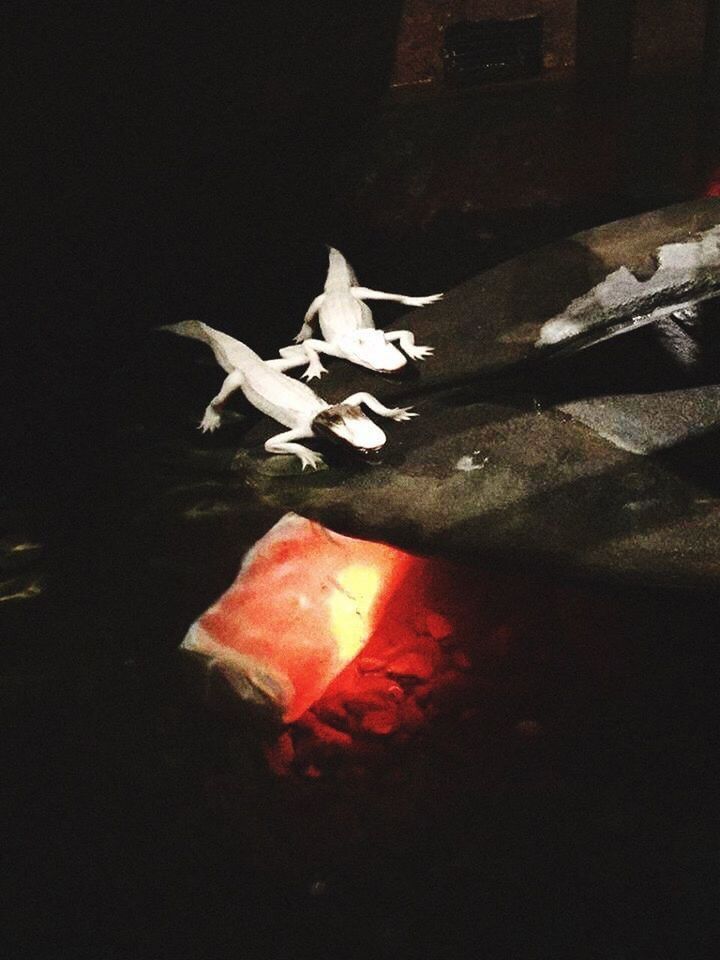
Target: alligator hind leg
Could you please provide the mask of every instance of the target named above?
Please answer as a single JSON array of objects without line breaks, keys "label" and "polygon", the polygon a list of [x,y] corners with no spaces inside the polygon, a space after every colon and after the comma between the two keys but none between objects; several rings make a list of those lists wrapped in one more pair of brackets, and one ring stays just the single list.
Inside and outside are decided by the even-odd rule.
[{"label": "alligator hind leg", "polygon": [[203,432],[212,432],[218,428],[221,420],[219,411],[231,393],[242,387],[244,376],[239,370],[235,370],[226,377],[218,394],[211,400],[199,425],[199,429]]},{"label": "alligator hind leg", "polygon": [[311,324],[314,317],[318,312],[325,298],[324,293],[315,297],[307,310],[300,330],[294,339],[296,343],[302,342],[312,336],[312,328]]}]

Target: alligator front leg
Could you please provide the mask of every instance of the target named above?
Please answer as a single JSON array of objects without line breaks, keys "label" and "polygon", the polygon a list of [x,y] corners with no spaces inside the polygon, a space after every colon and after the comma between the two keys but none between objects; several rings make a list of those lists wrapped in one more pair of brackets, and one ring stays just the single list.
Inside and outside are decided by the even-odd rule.
[{"label": "alligator front leg", "polygon": [[392,408],[387,407],[371,394],[367,392],[359,392],[351,395],[341,402],[351,406],[358,406],[364,403],[370,410],[379,415],[385,417],[398,421],[405,421],[417,416],[418,414],[412,411],[411,407],[404,408],[400,407]]},{"label": "alligator front leg", "polygon": [[243,375],[238,369],[230,373],[223,382],[220,392],[215,396],[206,409],[203,418],[199,424],[199,428],[203,433],[208,432],[212,432],[219,427],[221,420],[219,411],[222,407],[230,394],[241,387],[244,379]]},{"label": "alligator front leg", "polygon": [[268,453],[283,454],[293,454],[301,460],[303,472],[308,465],[316,470],[323,461],[323,457],[318,453],[304,446],[293,441],[313,436],[313,433],[306,428],[296,428],[269,438],[263,446]]},{"label": "alligator front leg", "polygon": [[399,302],[405,305],[420,307],[433,303],[443,298],[444,294],[442,293],[431,295],[424,297],[415,297],[397,294],[393,294],[374,290],[366,287],[354,286],[351,290],[352,295],[358,299],[380,299]]},{"label": "alligator front leg", "polygon": [[434,348],[430,346],[425,346],[415,345],[415,341],[414,334],[408,330],[385,332],[385,339],[389,342],[397,341],[402,349],[411,359],[418,360],[422,360],[433,354]]}]

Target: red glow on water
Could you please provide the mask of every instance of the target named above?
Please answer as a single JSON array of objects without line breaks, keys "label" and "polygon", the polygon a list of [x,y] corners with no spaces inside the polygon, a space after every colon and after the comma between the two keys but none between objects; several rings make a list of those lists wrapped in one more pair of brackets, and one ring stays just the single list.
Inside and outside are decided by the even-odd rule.
[{"label": "red glow on water", "polygon": [[[268,765],[276,775],[314,779],[370,777],[392,778],[400,758],[415,758],[422,764],[438,745],[451,755],[459,742],[476,745],[482,756],[487,746],[487,729],[509,729],[512,750],[543,740],[547,715],[568,696],[567,678],[572,676],[572,718],[589,696],[601,696],[601,686],[612,673],[608,637],[621,656],[633,639],[622,632],[622,609],[594,590],[583,593],[551,582],[413,556],[386,545],[340,536],[315,523],[290,513],[250,550],[232,587],[191,628],[182,646],[208,667],[209,682],[219,672],[239,698],[264,709],[269,703],[282,726],[273,743],[265,745]],[[260,725],[253,727],[259,737],[278,728]],[[212,700],[214,683],[205,687]]]},{"label": "red glow on water", "polygon": [[704,197],[720,197],[720,167],[716,167],[711,173],[705,185],[703,193]]},{"label": "red glow on water", "polygon": [[[407,739],[437,713],[432,697],[443,689],[454,688],[471,667],[470,657],[458,647],[456,625],[447,614],[435,610],[439,583],[447,579],[447,565],[437,561],[414,558],[405,568],[404,575],[387,598],[373,633],[359,654],[340,671],[323,693],[291,727],[292,753],[286,739],[279,747],[302,768],[307,757],[313,767],[339,752],[365,752],[386,739]],[[282,767],[274,753],[270,757],[275,768]]]},{"label": "red glow on water", "polygon": [[462,620],[474,606],[477,584],[470,590],[456,568],[442,561],[416,557],[388,545],[339,535],[309,520],[289,513],[251,549],[233,585],[192,627],[182,647],[204,657],[211,668],[221,672],[241,699],[272,704],[288,728],[268,752],[270,767],[279,773],[298,772],[306,776],[319,776],[338,754],[352,756],[413,735],[442,710],[443,699],[456,705],[459,688],[471,689],[473,663],[460,639]]}]

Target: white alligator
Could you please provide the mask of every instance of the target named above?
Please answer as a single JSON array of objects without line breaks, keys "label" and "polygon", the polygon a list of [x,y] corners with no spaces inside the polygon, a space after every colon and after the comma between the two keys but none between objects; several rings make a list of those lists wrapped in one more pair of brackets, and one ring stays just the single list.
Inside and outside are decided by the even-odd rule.
[{"label": "white alligator", "polygon": [[324,435],[344,443],[362,453],[376,452],[386,443],[386,434],[361,410],[362,403],[375,414],[397,421],[404,421],[418,415],[409,408],[388,408],[367,391],[354,393],[338,404],[329,404],[306,385],[286,375],[288,360],[282,358],[266,361],[240,341],[197,320],[184,322],[159,328],[186,337],[200,340],[210,345],[217,361],[227,374],[220,390],[207,407],[198,428],[205,432],[217,430],[221,420],[220,411],[230,395],[239,388],[251,405],[290,429],[266,440],[265,449],[268,453],[293,454],[301,460],[303,470],[308,466],[316,469],[324,459],[320,454],[297,442],[301,439]]},{"label": "white alligator", "polygon": [[[433,347],[416,345],[413,333],[407,329],[387,332],[375,328],[371,310],[363,300],[374,299],[396,301],[408,306],[420,307],[440,300],[444,294],[436,294],[424,297],[414,297],[377,291],[358,285],[354,272],[342,254],[337,249],[330,247],[328,272],[323,293],[313,300],[305,315],[301,329],[294,339],[296,345],[281,348],[279,352],[282,358],[292,361],[285,369],[309,364],[302,375],[307,380],[320,377],[326,370],[319,358],[320,353],[344,359],[377,372],[391,372],[399,369],[407,363],[407,356],[418,361],[432,355]],[[319,324],[323,339],[313,339],[311,323],[317,314],[319,318]]]}]

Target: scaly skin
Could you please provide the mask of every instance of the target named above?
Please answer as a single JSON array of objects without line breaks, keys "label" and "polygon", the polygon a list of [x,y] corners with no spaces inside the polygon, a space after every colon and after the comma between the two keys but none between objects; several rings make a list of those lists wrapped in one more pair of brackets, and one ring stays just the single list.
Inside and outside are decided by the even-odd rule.
[{"label": "scaly skin", "polygon": [[[315,298],[306,313],[301,329],[294,339],[297,345],[283,348],[279,351],[286,370],[307,364],[302,377],[308,381],[321,376],[326,370],[319,358],[320,353],[345,359],[377,372],[387,372],[399,369],[407,363],[406,355],[415,360],[422,360],[432,355],[433,347],[415,345],[413,332],[406,330],[386,332],[376,330],[370,309],[364,301],[368,299],[381,299],[397,301],[409,306],[420,307],[440,300],[444,294],[416,297],[386,293],[359,286],[351,268],[340,252],[330,247],[329,252],[329,265],[324,293]],[[319,319],[319,324],[323,339],[313,339],[311,323],[317,314]],[[404,353],[394,345],[396,341]]]},{"label": "scaly skin", "polygon": [[403,420],[416,415],[407,408],[386,408],[370,394],[356,394],[343,404],[332,406],[320,397],[308,386],[284,374],[287,361],[282,359],[265,361],[243,343],[198,321],[188,321],[159,328],[184,336],[203,341],[211,347],[219,364],[228,373],[219,392],[210,402],[199,425],[201,432],[212,432],[220,426],[222,407],[233,392],[239,388],[253,406],[290,429],[270,438],[264,445],[268,453],[293,454],[300,459],[303,471],[308,466],[315,470],[323,461],[323,456],[296,441],[316,436],[314,424],[319,414],[334,411],[332,432],[345,442],[359,449],[379,449],[385,442],[385,434],[359,409],[362,402],[376,413],[394,420]]}]

